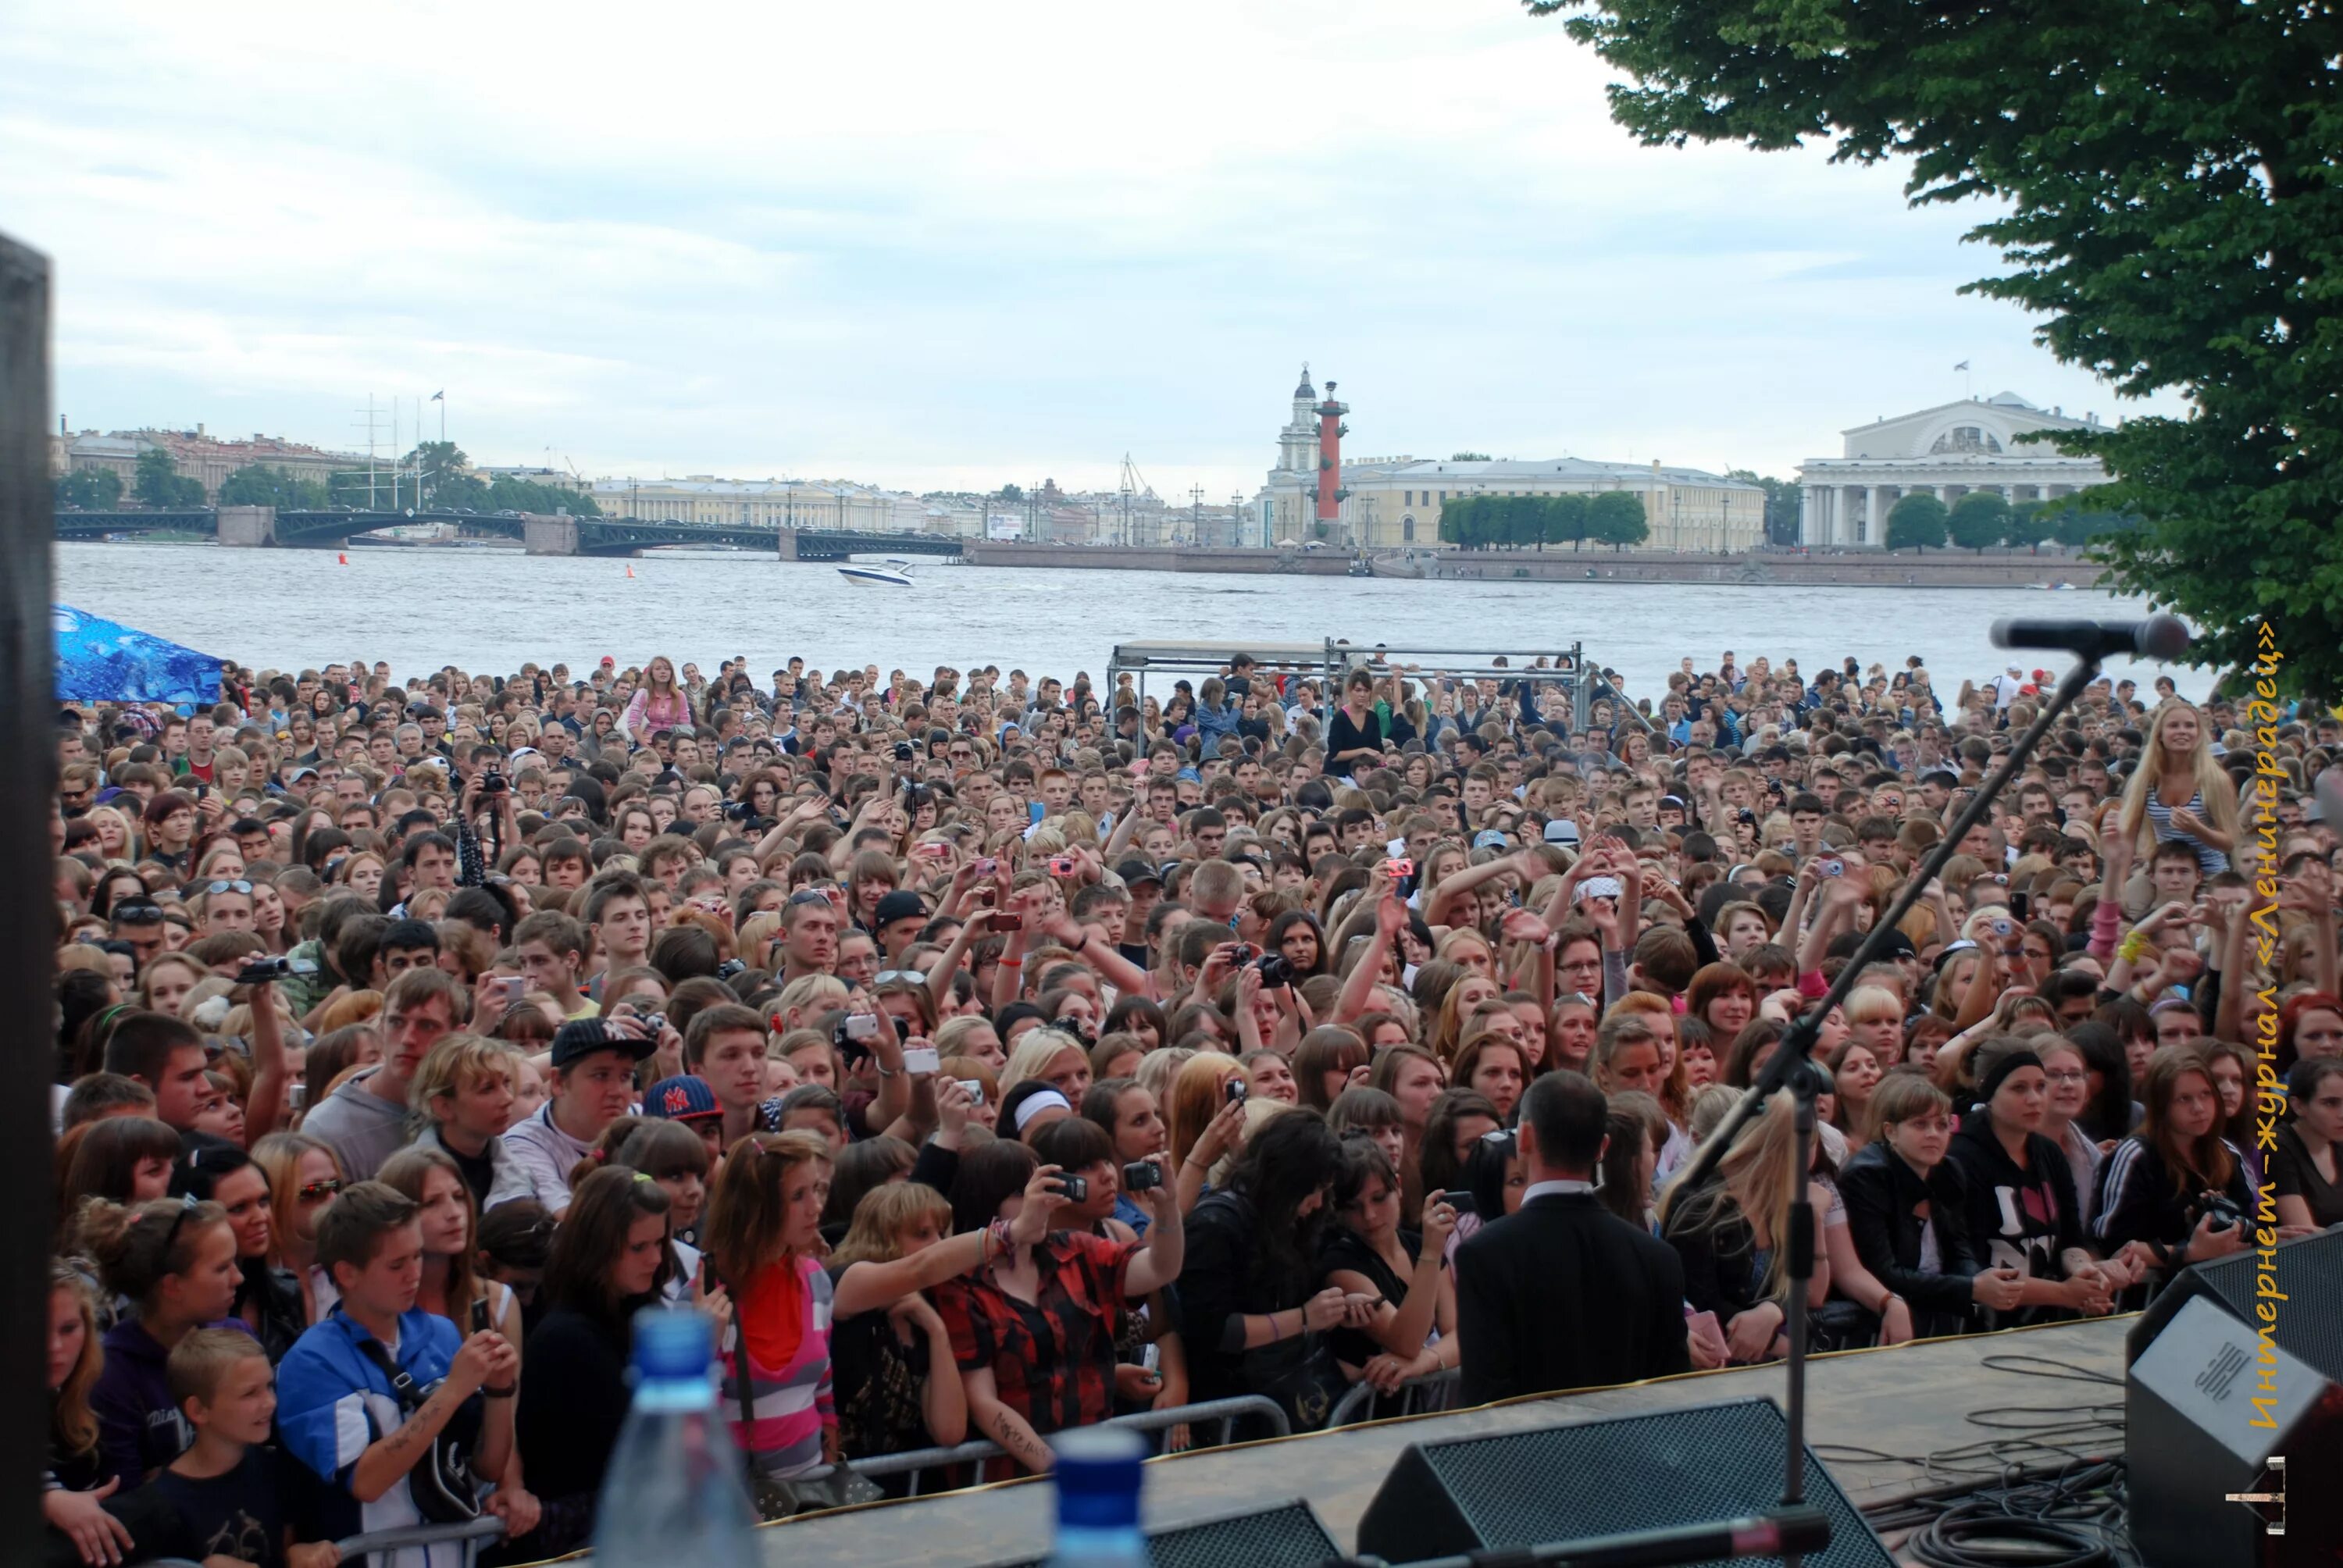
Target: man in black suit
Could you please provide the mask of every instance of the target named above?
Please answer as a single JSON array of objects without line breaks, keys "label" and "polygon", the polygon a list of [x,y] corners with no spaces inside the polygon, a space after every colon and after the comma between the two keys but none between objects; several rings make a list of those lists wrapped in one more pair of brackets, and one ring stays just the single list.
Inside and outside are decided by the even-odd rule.
[{"label": "man in black suit", "polygon": [[1616,1384],[1690,1370],[1680,1261],[1672,1248],[1610,1213],[1594,1196],[1591,1180],[1605,1148],[1606,1101],[1590,1079],[1562,1070],[1537,1080],[1523,1102],[1517,1143],[1531,1181],[1519,1211],[1485,1226],[1458,1251],[1455,1270],[1463,1404],[1475,1405],[1505,1398]]}]

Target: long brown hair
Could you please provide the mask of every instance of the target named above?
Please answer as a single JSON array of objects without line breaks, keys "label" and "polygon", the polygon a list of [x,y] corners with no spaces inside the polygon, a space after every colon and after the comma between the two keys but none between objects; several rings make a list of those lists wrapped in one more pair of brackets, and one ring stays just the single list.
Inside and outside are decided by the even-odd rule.
[{"label": "long brown hair", "polygon": [[426,1176],[435,1169],[451,1175],[467,1212],[466,1245],[449,1258],[444,1296],[450,1318],[468,1335],[468,1319],[455,1316],[487,1293],[476,1276],[474,1260],[478,1249],[479,1215],[476,1201],[455,1160],[439,1147],[410,1146],[393,1155],[380,1169],[376,1178],[421,1207]]},{"label": "long brown hair", "polygon": [[732,1145],[711,1192],[700,1232],[703,1244],[721,1276],[737,1286],[782,1255],[787,1221],[783,1194],[789,1174],[800,1164],[816,1161],[827,1167],[832,1161],[830,1147],[819,1135],[805,1131],[752,1133]]},{"label": "long brown hair", "polygon": [[[2161,1157],[2177,1190],[2184,1191],[2184,1183],[2193,1181],[2199,1191],[2223,1191],[2235,1175],[2236,1163],[2222,1135],[2217,1087],[2205,1057],[2187,1046],[2170,1046],[2155,1052],[2142,1076],[2139,1090],[2144,1116],[2134,1136]],[[2185,1143],[2170,1125],[2171,1105],[2181,1079],[2192,1073],[2202,1078],[2214,1099],[2215,1122],[2203,1136]]]},{"label": "long brown hair", "polygon": [[97,1328],[95,1298],[86,1282],[73,1266],[61,1259],[51,1260],[51,1295],[61,1291],[71,1292],[82,1322],[85,1341],[75,1361],[55,1396],[52,1410],[52,1435],[63,1452],[78,1456],[96,1452],[100,1427],[90,1405],[90,1392],[103,1368],[103,1351]]},{"label": "long brown hair", "polygon": [[[541,1299],[548,1308],[566,1308],[605,1319],[615,1314],[620,1304],[611,1287],[610,1275],[636,1220],[649,1216],[667,1217],[672,1204],[665,1190],[649,1176],[622,1166],[610,1166],[589,1174],[573,1189],[572,1202],[554,1235],[542,1279]],[[674,1275],[677,1259],[671,1246],[665,1246],[653,1292],[662,1292]]]}]

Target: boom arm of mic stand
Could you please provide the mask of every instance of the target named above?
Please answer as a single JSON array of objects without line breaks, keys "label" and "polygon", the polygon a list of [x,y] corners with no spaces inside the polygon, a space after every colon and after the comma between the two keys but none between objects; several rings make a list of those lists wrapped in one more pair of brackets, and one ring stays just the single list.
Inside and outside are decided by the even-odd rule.
[{"label": "boom arm of mic stand", "polygon": [[1977,823],[2057,719],[2097,674],[2098,659],[2085,658],[2069,671],[2036,720],[2013,746],[2003,764],[1986,780],[1891,908],[1872,929],[1823,999],[1791,1023],[1761,1075],[1673,1181],[1695,1183],[1707,1177],[1739,1131],[1786,1081],[1793,1068],[1804,1063],[1815,1046],[1823,1018],[1844,1000],[1863,970],[1881,956],[1886,944],[1886,934],[1917,901],[1923,890],[1940,874],[1967,831]]}]

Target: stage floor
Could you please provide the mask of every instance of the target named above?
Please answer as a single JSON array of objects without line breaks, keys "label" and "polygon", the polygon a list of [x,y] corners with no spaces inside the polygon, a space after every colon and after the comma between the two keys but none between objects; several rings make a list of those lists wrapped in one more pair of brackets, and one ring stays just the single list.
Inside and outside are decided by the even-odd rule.
[{"label": "stage floor", "polygon": [[[1785,1373],[1775,1366],[1719,1371],[1652,1382],[1420,1417],[1152,1461],[1146,1471],[1146,1523],[1151,1529],[1220,1517],[1296,1497],[1307,1498],[1345,1550],[1354,1550],[1357,1523],[1400,1452],[1410,1442],[1500,1432],[1753,1397],[1784,1398]],[[2034,1378],[1982,1365],[1987,1356],[2038,1355],[2119,1379],[2127,1317],[1815,1358],[1808,1365],[1809,1442],[1916,1455],[1958,1447],[1991,1435],[1963,1419],[1969,1412],[2015,1404],[2065,1409],[2122,1402],[2121,1388]],[[768,1563],[792,1568],[908,1563],[953,1568],[1041,1556],[1049,1546],[1053,1503],[1049,1487],[1028,1482],[828,1513],[769,1527],[760,1533]],[[1936,1490],[1944,1483],[1911,1463],[1829,1464],[1841,1491],[1860,1509]]]}]

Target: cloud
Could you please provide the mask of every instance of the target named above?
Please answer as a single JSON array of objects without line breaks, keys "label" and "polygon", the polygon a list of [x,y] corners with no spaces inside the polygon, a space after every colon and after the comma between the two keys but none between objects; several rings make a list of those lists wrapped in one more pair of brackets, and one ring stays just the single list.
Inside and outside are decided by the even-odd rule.
[{"label": "cloud", "polygon": [[2112,397],[2032,346],[2023,316],[1953,292],[1994,258],[1957,241],[1970,214],[1905,208],[1894,170],[1827,167],[1823,154],[1640,148],[1606,117],[1601,62],[1506,4],[1362,0],[1118,8],[1043,0],[990,9],[922,2],[896,7],[417,5],[389,15],[258,3],[225,28],[215,14],[99,4],[19,18],[0,52],[15,93],[0,124],[0,198],[18,236],[56,257],[58,407],[79,426],[206,423],[348,447],[365,398],[449,394],[449,433],[487,461],[565,457],[587,472],[840,475],[917,487],[1036,480],[1109,485],[1126,450],[1166,491],[1250,492],[1269,465],[1297,362],[1341,380],[1358,450],[1581,455],[1785,470],[1860,419],[1959,396],[1954,361],[2045,402],[2113,409]]}]

